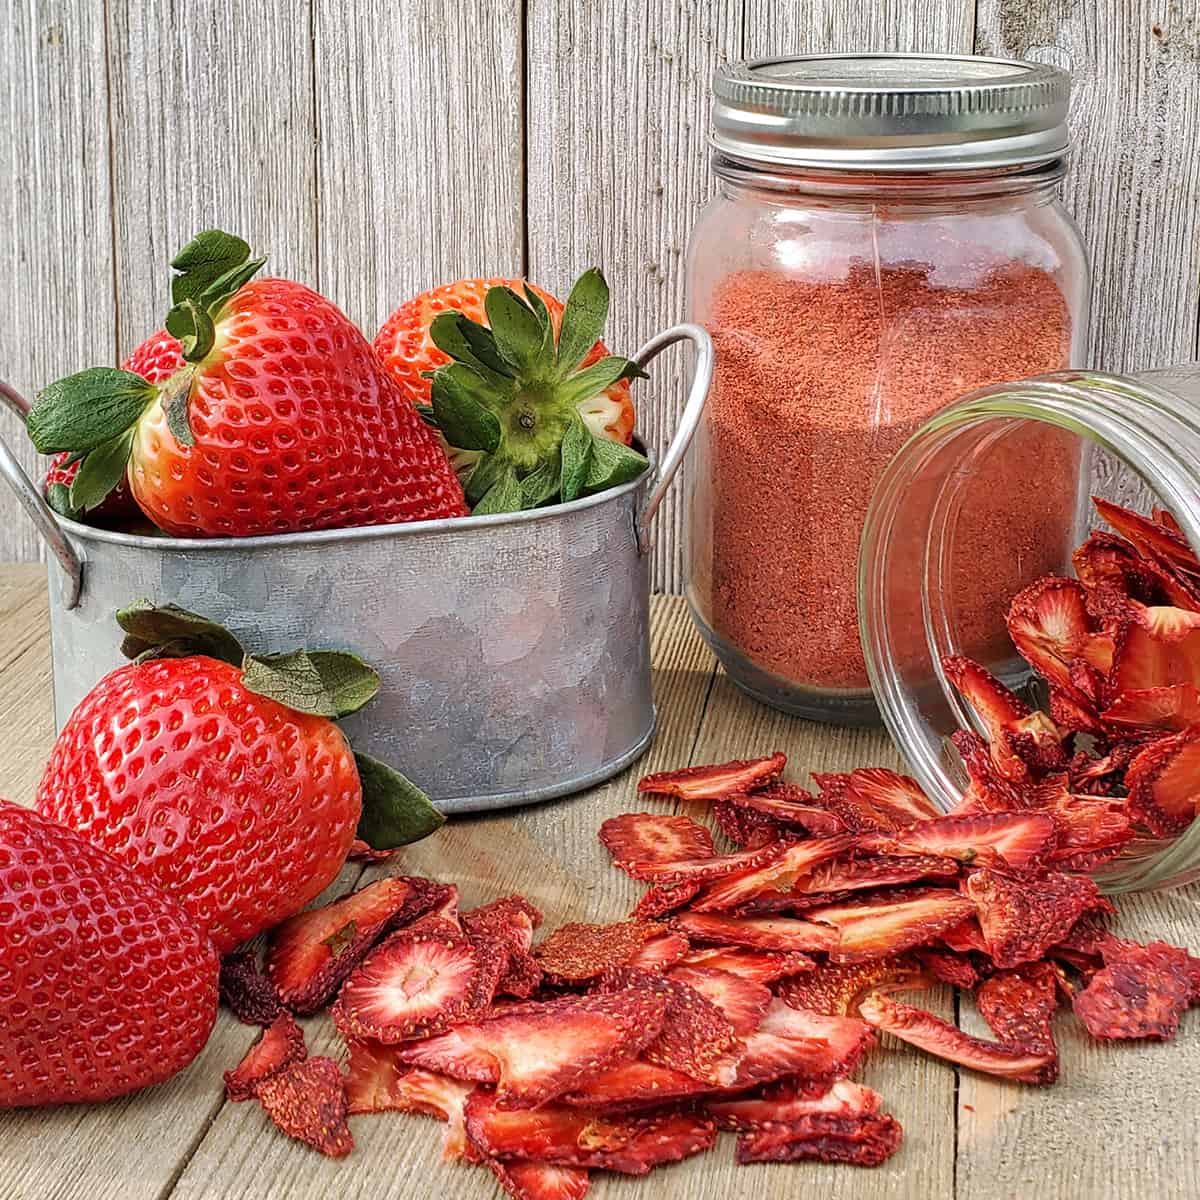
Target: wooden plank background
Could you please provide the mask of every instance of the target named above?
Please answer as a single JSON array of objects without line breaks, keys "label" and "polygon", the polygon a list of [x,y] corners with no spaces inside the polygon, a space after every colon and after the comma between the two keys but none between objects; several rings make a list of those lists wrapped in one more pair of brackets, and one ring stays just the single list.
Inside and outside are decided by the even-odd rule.
[{"label": "wooden plank background", "polygon": [[[689,228],[713,186],[705,155],[709,79],[716,64],[743,56],[871,48],[1002,54],[1055,62],[1074,71],[1074,163],[1065,191],[1097,264],[1092,362],[1109,369],[1134,370],[1200,356],[1200,0],[195,0],[0,0],[0,297],[0,375],[28,394],[61,374],[123,355],[158,324],[166,306],[166,260],[193,232],[209,224],[231,226],[271,252],[272,269],[318,286],[371,334],[394,305],[419,290],[468,273],[524,273],[559,291],[586,265],[601,264],[615,289],[611,343],[627,350],[683,314],[683,263]],[[648,442],[668,439],[682,398],[682,364],[675,364],[643,392],[640,425]],[[682,501],[677,489],[661,513],[653,579],[661,591],[683,589]],[[37,540],[9,496],[0,499],[0,560],[37,558]],[[5,413],[0,431],[36,467],[16,422]]]}]

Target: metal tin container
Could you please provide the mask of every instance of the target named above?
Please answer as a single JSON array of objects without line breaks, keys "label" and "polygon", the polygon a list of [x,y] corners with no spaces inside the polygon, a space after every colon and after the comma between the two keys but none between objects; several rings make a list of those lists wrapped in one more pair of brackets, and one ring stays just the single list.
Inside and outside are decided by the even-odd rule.
[{"label": "metal tin container", "polygon": [[[304,645],[354,650],[379,670],[383,682],[379,697],[344,723],[354,744],[406,771],[446,813],[492,810],[569,794],[605,780],[638,758],[654,737],[655,715],[650,686],[648,551],[654,514],[680,465],[700,418],[711,380],[713,347],[702,328],[681,324],[652,339],[635,357],[644,366],[674,342],[689,340],[696,350],[690,393],[677,430],[662,459],[629,484],[567,504],[512,514],[236,539],[185,539],[125,534],[79,524],[56,516],[2,441],[0,471],[40,530],[50,552],[50,603],[55,710],[58,728],[99,677],[122,663],[114,611],[138,598],[177,604],[224,623],[255,651],[280,651]],[[8,405],[23,413],[28,405],[10,389],[2,389]]]}]

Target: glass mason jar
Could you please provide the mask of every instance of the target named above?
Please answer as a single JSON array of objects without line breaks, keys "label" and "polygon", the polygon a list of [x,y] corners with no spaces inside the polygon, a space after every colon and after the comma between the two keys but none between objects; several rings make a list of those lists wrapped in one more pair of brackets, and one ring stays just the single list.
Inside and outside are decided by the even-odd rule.
[{"label": "glass mason jar", "polygon": [[[862,539],[858,589],[862,644],[869,675],[886,725],[926,794],[946,811],[962,800],[968,776],[949,735],[960,729],[985,733],[975,714],[947,680],[941,665],[946,655],[979,657],[974,594],[964,580],[992,565],[981,553],[974,516],[989,509],[998,467],[1042,440],[1069,448],[1081,465],[1080,503],[1065,495],[1055,481],[1033,476],[1012,480],[1026,501],[1012,507],[1013,539],[1042,537],[1044,505],[1060,506],[1060,519],[1072,527],[1065,553],[1055,562],[1042,555],[1016,564],[1018,588],[1035,582],[1046,573],[1073,577],[1071,549],[1084,541],[1090,529],[1109,531],[1089,500],[1094,495],[1147,515],[1165,508],[1192,549],[1200,551],[1200,363],[1128,379],[1071,371],[982,389],[936,414],[891,460],[872,499]],[[1200,821],[1193,821],[1177,838],[1139,836],[1116,860],[1095,872],[1104,889],[1112,892],[1177,886],[1200,878]],[[1142,688],[1156,686],[1156,700],[1200,671],[1200,630],[1164,646],[1163,656],[1139,666]],[[1047,708],[1043,688],[1006,638],[1002,618],[995,644],[980,662],[1037,708]],[[1124,616],[1096,615],[1094,627],[1119,629]],[[1117,700],[1112,674],[1101,695],[1105,705]],[[1139,736],[1152,738],[1182,727],[1166,723]],[[1088,735],[1077,735],[1075,749],[1097,752]],[[1200,802],[1200,768],[1193,793]]]},{"label": "glass mason jar", "polygon": [[[855,725],[879,720],[858,635],[855,589],[857,550],[869,500],[887,460],[929,416],[971,388],[1079,364],[1086,346],[1089,276],[1079,234],[1055,194],[1065,166],[1068,76],[1053,67],[979,58],[874,55],[809,57],[746,63],[722,69],[715,79],[713,163],[720,189],[700,217],[689,246],[688,289],[691,318],[709,330],[716,348],[716,374],[690,473],[688,598],[697,624],[735,683],[760,700],[801,716]],[[977,551],[983,567],[962,582],[973,594],[979,638],[991,637],[1008,597],[1029,571],[1061,561],[1069,531],[1062,515],[1076,491],[1077,465],[1070,441],[1043,434],[1010,442],[979,502]],[[1013,506],[1029,507],[1017,483],[1040,479],[1036,527],[1011,521]]]}]

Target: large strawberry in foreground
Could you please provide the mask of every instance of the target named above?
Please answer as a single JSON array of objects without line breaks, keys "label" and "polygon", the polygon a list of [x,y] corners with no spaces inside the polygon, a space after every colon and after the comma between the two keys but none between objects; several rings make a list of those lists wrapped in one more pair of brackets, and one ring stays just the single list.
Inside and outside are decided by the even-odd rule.
[{"label": "large strawberry in foreground", "polygon": [[[175,337],[165,330],[160,330],[139,344],[121,366],[122,371],[137,374],[152,384],[162,384],[184,366],[183,347]],[[65,450],[55,455],[43,482],[43,492],[54,511],[72,519],[80,519],[86,515],[71,504],[70,490],[80,467],[81,459]],[[91,522],[99,524],[118,524],[140,516],[140,512],[129,491],[126,480],[122,480],[90,513]]]},{"label": "large strawberry in foreground", "polygon": [[178,903],[104,851],[39,814],[0,799],[0,1107],[104,1100],[165,1080],[188,1064],[206,1043],[217,1012],[218,961],[211,942],[195,920]]},{"label": "large strawberry in foreground", "polygon": [[358,710],[378,691],[379,676],[351,654],[317,651],[253,657],[223,628],[179,609],[136,606],[117,615],[128,636],[122,649],[138,661],[109,673],[80,703],[56,740],[36,797],[40,812],[74,829],[180,900],[204,926],[221,953],[300,910],[336,877],[357,834],[378,849],[396,846],[432,832],[443,820],[422,793],[385,765],[353,752],[332,718]]},{"label": "large strawberry in foreground", "polygon": [[646,458],[626,444],[633,436],[633,411],[627,381],[644,374],[632,360],[609,355],[600,339],[609,311],[609,290],[600,271],[586,271],[576,283],[564,307],[533,286],[471,280],[426,294],[398,310],[376,337],[376,350],[426,419],[442,433],[475,514],[510,512],[575,499],[634,479],[648,467]]},{"label": "large strawberry in foreground", "polygon": [[176,257],[167,330],[182,343],[185,365],[159,385],[129,371],[93,367],[44,388],[26,421],[32,441],[41,452],[85,455],[68,494],[73,509],[91,511],[126,477],[138,506],[161,529],[180,536],[239,536],[377,524],[464,515],[463,493],[444,451],[381,365],[363,336],[334,304],[301,284],[278,278],[248,282],[261,266],[242,240],[216,230],[200,234]]}]

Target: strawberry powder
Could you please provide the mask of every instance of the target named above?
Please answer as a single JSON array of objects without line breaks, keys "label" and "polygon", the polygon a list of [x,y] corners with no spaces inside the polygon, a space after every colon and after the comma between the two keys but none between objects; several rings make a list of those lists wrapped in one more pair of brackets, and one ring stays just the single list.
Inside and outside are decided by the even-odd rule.
[{"label": "strawberry powder", "polygon": [[[692,521],[692,597],[702,617],[728,650],[786,683],[812,689],[865,689],[869,683],[859,639],[855,595],[859,540],[872,490],[890,456],[934,412],[973,388],[1066,367],[1070,359],[1071,321],[1067,302],[1053,277],[1036,267],[1004,262],[967,287],[935,286],[932,269],[922,264],[882,267],[855,261],[838,280],[805,280],[757,269],[731,273],[718,283],[709,300],[706,321],[717,350],[716,375],[699,444]],[[1068,552],[1078,473],[1074,442],[1041,429],[1012,435],[977,469],[968,505],[957,524],[952,567],[960,644],[984,660],[1003,637],[1006,598],[1037,576],[1060,568]],[[924,531],[913,530],[913,554],[922,553]],[[920,614],[913,612],[914,643],[919,636]]]}]

